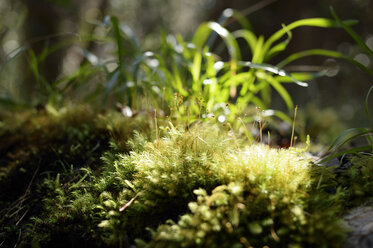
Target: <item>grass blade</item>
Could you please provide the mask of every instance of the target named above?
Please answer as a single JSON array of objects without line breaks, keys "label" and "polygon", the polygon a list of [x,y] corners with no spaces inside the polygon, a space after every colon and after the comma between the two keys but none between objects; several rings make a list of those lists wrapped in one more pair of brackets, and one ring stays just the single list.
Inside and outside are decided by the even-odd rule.
[{"label": "grass blade", "polygon": [[254,63],[262,63],[264,59],[263,46],[264,42],[264,38],[263,36],[259,36],[254,49],[252,60],[251,62]]},{"label": "grass blade", "polygon": [[234,36],[226,29],[218,23],[214,22],[209,22],[207,23],[201,24],[197,30],[192,40],[192,42],[196,47],[198,49],[202,49],[205,44],[207,39],[212,31],[216,32],[223,40],[225,43],[232,59],[239,61],[241,58],[240,50],[236,40]]},{"label": "grass blade", "polygon": [[368,106],[369,102],[369,97],[373,89],[373,86],[371,86],[366,96],[365,101],[365,109],[366,115],[368,119],[369,120],[370,120],[369,105]]},{"label": "grass blade", "polygon": [[115,40],[117,44],[118,52],[117,50],[117,55],[119,67],[120,69],[122,66],[122,62],[124,55],[123,41],[120,30],[119,22],[117,18],[113,16],[111,17],[111,21],[114,33]]},{"label": "grass blade", "polygon": [[234,18],[241,26],[243,30],[252,30],[252,26],[250,22],[241,11],[239,11],[233,10],[233,14],[232,18]]},{"label": "grass blade", "polygon": [[373,133],[373,129],[357,128],[352,128],[345,130],[332,144],[329,148],[329,151],[333,149],[336,149],[343,146],[343,145],[352,140],[359,137],[365,136],[365,135]]},{"label": "grass blade", "polygon": [[0,74],[8,64],[21,54],[25,51],[27,50],[27,48],[23,46],[16,49],[17,50],[12,51],[4,63],[1,65],[0,70]]},{"label": "grass blade", "polygon": [[120,70],[118,69],[117,68],[111,76],[105,88],[105,92],[106,96],[112,91],[115,85],[118,81],[119,76],[120,74]]},{"label": "grass blade", "polygon": [[245,39],[245,40],[249,46],[252,53],[253,55],[254,53],[257,42],[257,38],[255,34],[252,31],[248,30],[241,29],[234,32],[232,34],[236,39],[241,38]]},{"label": "grass blade", "polygon": [[339,152],[335,152],[329,155],[325,158],[317,162],[319,164],[324,164],[322,163],[328,164],[331,159],[341,157],[347,154],[355,154],[357,153],[366,151],[371,149],[371,146],[361,146],[363,147],[358,147],[349,149]]},{"label": "grass blade", "polygon": [[[288,25],[287,26],[287,30],[281,29],[275,33],[269,38],[265,44],[264,48],[264,52],[268,51],[274,42],[275,42],[284,36],[287,32],[292,30],[298,27],[305,26],[318,27],[322,28],[339,27],[341,26],[341,24],[333,20],[328,19],[324,18],[311,18],[307,19],[304,19],[296,21]],[[346,25],[352,25],[357,23],[357,21],[353,20],[348,20],[348,21],[341,22]]]},{"label": "grass blade", "polygon": [[274,116],[276,116],[286,122],[291,125],[292,124],[292,120],[288,115],[281,111],[277,110],[273,110],[274,112]]},{"label": "grass blade", "polygon": [[278,67],[267,64],[261,63],[263,64],[258,64],[249,62],[245,62],[243,61],[238,63],[239,65],[253,68],[257,69],[261,69],[266,71],[271,72],[280,76],[286,76],[292,80],[295,83],[300,86],[304,87],[308,87],[308,85],[307,83],[296,80],[292,75],[287,72],[283,70]]},{"label": "grass blade", "polygon": [[334,7],[330,7],[330,10],[337,23],[349,34],[364,51],[372,58],[373,58],[373,52],[365,43],[356,32],[343,22],[340,19],[337,15],[333,8]]},{"label": "grass blade", "polygon": [[295,53],[291,55],[276,65],[277,67],[282,68],[288,64],[296,60],[309,56],[324,56],[329,57],[346,60],[347,61],[357,66],[362,70],[367,73],[373,76],[373,70],[369,69],[369,68],[348,56],[344,55],[339,52],[330,50],[322,49],[312,49],[310,50],[306,50],[301,52]]},{"label": "grass blade", "polygon": [[183,96],[187,96],[188,94],[188,92],[184,89],[183,85],[183,81],[180,75],[180,72],[175,62],[173,62],[171,66],[172,68],[172,75],[173,75],[172,79],[171,83],[172,82],[174,89],[175,89]]},{"label": "grass blade", "polygon": [[258,72],[257,75],[257,77],[266,81],[267,82],[278,92],[285,102],[290,113],[293,110],[294,106],[293,102],[291,98],[291,97],[287,91],[276,79],[271,76],[267,74]]},{"label": "grass blade", "polygon": [[[232,17],[234,13],[234,11],[232,9],[228,8],[222,12],[222,14],[218,20],[217,23],[223,26],[225,25],[226,21]],[[211,34],[210,35],[206,43],[206,44],[208,47],[212,47],[216,40],[218,34],[216,32]]]},{"label": "grass blade", "polygon": [[193,63],[191,69],[192,79],[193,77],[193,81],[192,90],[196,92],[201,91],[201,85],[199,84],[201,71],[202,61],[202,54],[198,51],[194,53]]},{"label": "grass blade", "polygon": [[127,24],[123,23],[120,24],[120,29],[130,40],[138,52],[139,50],[140,52],[141,48],[140,43],[137,38],[135,33]]},{"label": "grass blade", "polygon": [[[316,72],[292,72],[291,74],[293,78],[299,81],[309,81],[316,78],[321,77],[325,75],[325,71],[323,69],[322,71]],[[293,79],[287,76],[276,76],[275,79],[280,82],[283,83],[293,83]]]},{"label": "grass blade", "polygon": [[270,49],[266,55],[265,60],[268,60],[280,52],[284,51],[291,40],[292,38],[292,33],[288,29],[286,25],[282,25],[282,26],[285,31],[287,35],[287,39],[284,41],[276,45]]}]

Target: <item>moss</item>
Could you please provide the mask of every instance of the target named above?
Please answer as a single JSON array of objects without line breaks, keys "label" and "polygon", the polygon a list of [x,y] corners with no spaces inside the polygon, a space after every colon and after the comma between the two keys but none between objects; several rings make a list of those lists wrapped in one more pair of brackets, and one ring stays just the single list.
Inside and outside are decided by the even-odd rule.
[{"label": "moss", "polygon": [[177,223],[170,221],[154,231],[152,240],[148,243],[139,242],[139,246],[152,247],[261,247],[266,245],[270,247],[341,247],[339,241],[343,241],[343,231],[339,226],[338,217],[333,214],[334,208],[327,211],[323,208],[313,208],[308,194],[312,191],[312,180],[310,172],[311,166],[305,158],[291,150],[284,150],[270,149],[266,146],[260,145],[245,146],[237,149],[232,140],[230,145],[225,145],[225,151],[212,164],[218,185],[210,194],[203,188],[194,190],[198,201],[187,204],[191,213],[181,216]]},{"label": "moss", "polygon": [[[3,170],[3,181],[12,182],[17,180],[10,171],[17,167],[18,173],[23,173],[20,167],[34,165],[29,176],[36,175],[34,180],[24,177],[25,183],[16,197],[17,202],[0,198],[7,212],[1,220],[2,227],[6,227],[6,244],[17,241],[20,229],[22,232],[20,246],[52,247],[59,243],[63,246],[102,247],[130,246],[137,242],[138,247],[251,247],[339,247],[343,244],[345,231],[339,224],[339,217],[347,208],[346,200],[353,199],[352,189],[362,186],[365,198],[372,192],[370,178],[371,172],[370,157],[363,157],[353,160],[355,170],[342,175],[335,174],[331,168],[316,167],[297,149],[275,149],[259,144],[250,145],[238,138],[224,127],[209,123],[197,123],[186,130],[169,125],[159,128],[151,141],[147,132],[148,120],[126,119],[115,113],[100,114],[91,112],[83,106],[71,111],[67,110],[28,113],[20,117],[21,121],[13,127],[3,123],[0,135],[19,137],[30,135],[29,140],[23,145],[9,145],[2,149],[9,151],[5,164],[9,170]],[[17,154],[27,153],[27,147],[37,147],[35,155],[27,155],[21,160]],[[23,194],[30,183],[30,190]],[[11,208],[12,201],[16,207]],[[60,131],[49,130],[56,128]],[[83,120],[76,121],[83,116]]]},{"label": "moss", "polygon": [[336,179],[340,187],[345,189],[348,197],[345,202],[347,207],[358,206],[373,198],[373,154],[366,154],[364,155],[357,155],[352,158],[351,161],[352,166],[348,169],[342,172]]},{"label": "moss", "polygon": [[373,185],[372,181],[373,169],[373,158],[372,154],[358,154],[358,153],[351,156],[345,156],[344,163],[342,160],[342,168],[334,166],[329,167],[319,166],[313,168],[313,177],[315,177],[315,191],[325,193],[325,199],[328,199],[328,206],[337,204],[341,206],[340,214],[353,207],[359,206],[372,200],[373,196]]},{"label": "moss", "polygon": [[[104,157],[105,165],[103,172],[80,184],[83,189],[75,190],[74,196],[64,200],[69,204],[55,203],[47,203],[51,207],[64,204],[66,209],[60,211],[69,213],[70,220],[66,221],[64,216],[57,217],[56,223],[85,223],[82,216],[87,218],[85,234],[110,246],[129,245],[139,238],[149,247],[230,247],[234,244],[242,246],[249,244],[259,247],[266,245],[273,247],[287,247],[290,243],[295,247],[319,246],[324,248],[334,242],[336,248],[343,240],[343,231],[338,224],[338,216],[334,214],[338,209],[331,208],[327,211],[323,208],[327,203],[321,198],[323,191],[319,192],[319,206],[309,199],[314,186],[309,161],[294,150],[285,150],[271,149],[263,145],[243,145],[229,133],[214,125],[200,124],[192,127],[187,131],[170,126],[163,137],[149,143],[138,133],[134,139],[127,143],[134,150],[128,155],[107,153]],[[156,229],[161,223],[173,223],[162,225],[151,235],[145,229]],[[59,193],[60,197],[65,197],[66,193]],[[55,230],[53,222],[49,229]],[[45,219],[50,218],[51,214],[46,214]]]},{"label": "moss", "polygon": [[[26,111],[7,114],[1,118],[0,133],[1,140],[5,141],[0,144],[1,159],[0,170],[0,205],[1,209],[0,228],[6,230],[2,235],[6,246],[10,242],[16,242],[21,231],[21,243],[30,237],[30,226],[33,222],[32,218],[36,218],[44,212],[48,205],[58,195],[47,183],[53,181],[62,188],[68,188],[68,193],[73,191],[71,187],[79,183],[82,178],[86,178],[86,172],[81,168],[89,168],[100,171],[101,163],[100,158],[105,150],[114,149],[125,153],[129,150],[120,143],[129,138],[135,128],[145,131],[148,125],[142,120],[125,118],[118,113],[99,114],[86,106],[71,106],[57,110],[48,105],[45,109],[38,111]],[[59,214],[69,216],[69,212],[64,212],[65,209],[60,209]]]}]

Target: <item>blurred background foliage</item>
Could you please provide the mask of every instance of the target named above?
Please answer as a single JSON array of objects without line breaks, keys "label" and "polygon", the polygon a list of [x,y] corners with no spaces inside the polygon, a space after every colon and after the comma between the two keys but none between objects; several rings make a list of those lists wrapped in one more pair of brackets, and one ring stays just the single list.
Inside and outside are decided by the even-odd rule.
[{"label": "blurred background foliage", "polygon": [[[246,14],[255,33],[268,37],[281,28],[282,23],[286,24],[303,18],[324,17],[333,19],[329,7],[333,6],[341,19],[357,19],[360,23],[354,26],[354,30],[359,33],[369,47],[373,49],[373,34],[370,25],[373,21],[370,11],[373,7],[373,0],[353,0],[349,1],[339,0],[324,1],[320,0],[264,0],[260,1],[248,0],[91,0],[84,1],[72,0],[23,0],[19,1],[3,0],[0,3],[0,13],[2,17],[0,24],[0,61],[2,65],[7,64],[11,54],[11,66],[2,66],[0,70],[0,96],[4,104],[9,99],[20,99],[22,103],[34,107],[46,101],[53,94],[52,83],[75,74],[88,60],[91,64],[112,60],[117,55],[113,53],[115,42],[106,42],[105,37],[107,16],[116,16],[121,24],[121,28],[140,41],[142,50],[150,49],[156,52],[156,48],[162,49],[161,34],[179,34],[189,41],[201,22],[211,20],[219,20],[224,9],[231,8]],[[347,62],[316,56],[303,59],[285,68],[290,70],[301,65],[301,71],[319,71],[327,68],[327,76],[312,80],[307,88],[301,88],[291,84],[285,85],[295,103],[306,112],[306,105],[312,104],[315,108],[332,109],[342,120],[350,125],[363,125],[365,121],[363,100],[371,84],[372,78]],[[273,61],[278,62],[293,53],[312,48],[320,48],[340,51],[344,54],[350,56],[370,68],[373,62],[349,36],[343,29],[324,29],[305,27],[292,32],[292,41],[285,52]],[[272,92],[272,105],[277,109],[287,109],[281,97]],[[100,77],[105,77],[101,70],[94,74],[87,74],[87,78],[95,75],[91,82],[100,81]],[[225,28],[234,30],[240,27],[238,21],[229,21]],[[24,45],[31,49],[24,53],[18,49]],[[78,80],[84,80],[83,72]],[[245,53],[241,53],[244,61]]]}]

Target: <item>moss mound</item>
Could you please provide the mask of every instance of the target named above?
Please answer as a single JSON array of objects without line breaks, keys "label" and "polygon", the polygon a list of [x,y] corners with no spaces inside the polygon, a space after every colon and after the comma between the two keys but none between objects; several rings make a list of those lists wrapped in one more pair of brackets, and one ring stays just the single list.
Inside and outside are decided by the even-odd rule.
[{"label": "moss mound", "polygon": [[334,247],[339,247],[338,240],[342,240],[343,232],[339,226],[337,217],[324,209],[312,207],[312,203],[309,199],[309,194],[313,189],[312,180],[310,171],[312,167],[307,159],[293,150],[283,150],[271,149],[263,145],[254,145],[237,148],[231,138],[230,144],[225,145],[224,153],[217,152],[210,166],[213,175],[218,186],[210,192],[202,188],[194,190],[197,200],[188,204],[191,213],[181,216],[177,223],[170,221],[153,232],[152,240],[148,243],[139,243],[146,247],[262,247],[266,246],[273,247]]},{"label": "moss mound", "polygon": [[[165,129],[163,138],[148,143],[138,132],[128,144],[132,149],[129,155],[106,153],[103,159],[105,165],[101,174],[89,174],[90,180],[85,180],[80,183],[80,188],[69,194],[53,181],[49,182],[58,196],[55,200],[49,201],[45,216],[37,221],[36,229],[38,233],[48,233],[48,230],[57,230],[61,223],[78,222],[86,224],[85,235],[98,240],[107,246],[130,245],[137,239],[138,246],[155,247],[231,247],[235,245],[244,247],[249,244],[255,247],[267,245],[274,247],[294,247],[339,245],[343,234],[333,209],[326,211],[320,202],[324,202],[321,196],[317,207],[309,196],[314,186],[310,171],[312,167],[307,159],[294,150],[283,150],[271,149],[263,145],[245,145],[224,130],[214,125],[197,125],[186,131],[171,126]],[[146,228],[157,229],[149,233]],[[50,223],[44,228],[42,223]]]},{"label": "moss mound", "polygon": [[63,188],[69,188],[87,175],[82,168],[100,170],[100,156],[109,149],[124,152],[129,150],[123,143],[131,136],[134,129],[146,130],[145,122],[137,120],[126,119],[118,113],[111,113],[103,114],[97,113],[87,106],[72,106],[57,110],[47,105],[45,109],[38,111],[26,111],[14,113],[5,113],[0,119],[0,137],[2,141],[0,145],[1,160],[0,169],[0,229],[5,231],[0,233],[5,245],[10,246],[12,242],[25,239],[31,234],[32,219],[43,213],[45,203],[51,198],[55,198],[46,182],[52,178]]},{"label": "moss mound", "polygon": [[[0,135],[11,141],[1,145],[2,157],[0,198],[3,216],[0,221],[3,243],[8,246],[61,247],[129,247],[135,244],[140,247],[342,247],[346,231],[340,226],[339,219],[345,209],[353,205],[363,193],[364,198],[371,196],[371,157],[365,156],[352,160],[353,166],[341,174],[334,173],[333,168],[316,167],[297,149],[273,149],[261,144],[252,144],[239,138],[222,126],[209,123],[198,123],[186,129],[174,127],[171,123],[161,128],[150,138],[147,120],[126,118],[116,113],[98,114],[83,106],[58,110],[49,109],[39,112],[30,112],[8,117],[1,122]],[[20,183],[14,190],[7,184]],[[15,118],[17,125],[10,125]],[[20,143],[24,136],[26,141]]]}]

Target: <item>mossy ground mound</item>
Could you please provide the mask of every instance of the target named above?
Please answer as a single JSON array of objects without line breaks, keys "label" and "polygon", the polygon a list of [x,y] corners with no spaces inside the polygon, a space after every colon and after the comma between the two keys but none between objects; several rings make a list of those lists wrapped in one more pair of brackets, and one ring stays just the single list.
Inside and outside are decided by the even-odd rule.
[{"label": "mossy ground mound", "polygon": [[2,216],[0,221],[2,244],[7,246],[62,247],[128,247],[134,243],[139,247],[268,247],[342,247],[346,231],[341,227],[339,220],[345,209],[352,206],[357,202],[372,196],[371,170],[372,156],[357,157],[351,162],[355,165],[341,174],[334,173],[332,168],[315,167],[298,149],[273,149],[261,144],[253,144],[238,137],[230,130],[216,124],[206,123],[197,123],[186,130],[169,124],[157,129],[153,135],[149,135],[149,120],[126,118],[116,113],[98,114],[85,107],[76,107],[59,110],[49,109],[39,112],[29,112],[2,119],[0,136],[9,142],[1,143],[1,200]]},{"label": "mossy ground mound", "polygon": [[58,181],[62,187],[69,187],[76,184],[85,174],[83,169],[101,170],[100,159],[104,151],[111,150],[124,152],[129,151],[125,144],[135,128],[144,131],[148,128],[145,121],[125,118],[118,113],[99,114],[86,106],[71,106],[57,110],[47,105],[47,108],[37,111],[32,110],[14,113],[6,113],[1,116],[0,129],[0,137],[2,141],[0,145],[1,160],[0,169],[0,203],[1,213],[0,224],[2,244],[6,246],[13,246],[33,235],[32,233],[33,219],[43,213],[45,204],[49,198],[54,198],[45,182],[51,179]]}]

